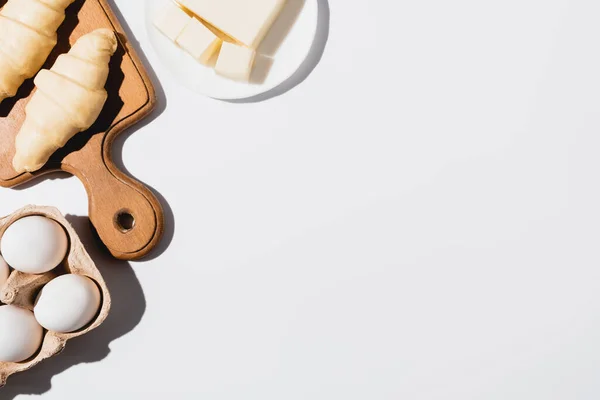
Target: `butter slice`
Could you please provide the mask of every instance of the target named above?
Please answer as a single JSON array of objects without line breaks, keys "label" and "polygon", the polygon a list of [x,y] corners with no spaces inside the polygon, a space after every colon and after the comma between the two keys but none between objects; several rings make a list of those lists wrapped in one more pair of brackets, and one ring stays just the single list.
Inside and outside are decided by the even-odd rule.
[{"label": "butter slice", "polygon": [[203,20],[209,23],[229,36],[247,46],[251,48],[256,49],[267,33],[281,12],[286,0],[180,0],[183,5]]},{"label": "butter slice", "polygon": [[195,18],[192,18],[187,24],[179,35],[176,40],[177,44],[201,63],[207,65],[212,56],[218,51],[223,41],[218,37],[201,22]]},{"label": "butter slice", "polygon": [[158,16],[154,22],[154,25],[167,37],[172,41],[175,42],[177,38],[181,33],[193,17],[190,16],[173,2],[169,2],[169,4]]},{"label": "butter slice", "polygon": [[256,52],[252,49],[234,44],[233,43],[223,42],[215,68],[215,70],[218,74],[230,79],[238,81],[248,82],[253,68]]}]

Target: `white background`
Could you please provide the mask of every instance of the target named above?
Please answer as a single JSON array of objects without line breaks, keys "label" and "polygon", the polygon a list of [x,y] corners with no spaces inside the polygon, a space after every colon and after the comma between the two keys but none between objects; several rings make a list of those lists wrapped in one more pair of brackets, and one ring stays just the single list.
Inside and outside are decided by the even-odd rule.
[{"label": "white background", "polygon": [[[153,68],[166,97],[154,120],[117,144],[129,173],[153,186],[166,200],[170,226],[163,253],[146,262],[120,263],[97,251],[84,218],[73,218],[110,285],[115,302],[112,315],[101,329],[70,343],[65,353],[14,379],[0,393],[1,399],[43,393],[43,399],[150,399],[271,400],[598,399],[600,395],[600,35],[600,2],[589,0],[445,0],[399,1],[330,0],[329,38],[321,61],[303,83],[281,95],[255,104],[235,104],[199,97],[177,84],[148,44],[142,0],[115,1]],[[23,190],[1,190],[0,213],[5,216],[26,203],[54,205],[70,215],[86,216],[87,199],[82,185],[74,178],[42,181]]]}]

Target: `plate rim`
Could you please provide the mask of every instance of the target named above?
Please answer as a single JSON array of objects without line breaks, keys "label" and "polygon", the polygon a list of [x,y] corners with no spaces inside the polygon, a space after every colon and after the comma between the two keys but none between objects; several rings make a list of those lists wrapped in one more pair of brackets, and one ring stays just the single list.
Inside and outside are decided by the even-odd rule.
[{"label": "plate rim", "polygon": [[[298,64],[294,68],[290,68],[289,73],[282,75],[282,77],[271,84],[267,85],[262,84],[256,85],[257,90],[250,93],[246,93],[239,95],[221,95],[204,90],[199,87],[202,85],[195,85],[187,84],[185,79],[181,78],[168,63],[163,61],[164,57],[158,49],[153,38],[161,35],[156,29],[152,23],[152,10],[156,7],[157,3],[166,3],[172,0],[150,0],[145,2],[145,26],[148,39],[153,50],[157,57],[163,65],[180,85],[192,92],[203,96],[217,100],[241,100],[253,98],[269,92],[283,85],[296,74],[313,50],[314,44],[318,34],[320,9],[319,4],[319,0],[304,0],[304,7],[306,7],[307,3],[312,2],[316,10],[314,20],[311,26],[310,36],[312,40],[307,52]],[[248,86],[249,84],[240,82],[235,84],[242,86]],[[207,69],[209,68],[198,63],[199,67]]]}]

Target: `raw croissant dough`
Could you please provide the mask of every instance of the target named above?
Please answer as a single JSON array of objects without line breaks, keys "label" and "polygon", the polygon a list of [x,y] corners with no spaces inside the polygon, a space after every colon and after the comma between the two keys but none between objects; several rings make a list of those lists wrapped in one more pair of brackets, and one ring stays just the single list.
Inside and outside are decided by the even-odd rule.
[{"label": "raw croissant dough", "polygon": [[24,81],[34,76],[41,68],[57,42],[57,30],[65,18],[65,9],[75,0],[9,0],[0,11],[0,103],[6,98],[14,96]]},{"label": "raw croissant dough", "polygon": [[63,146],[76,134],[86,130],[96,121],[107,99],[107,93],[104,88],[109,72],[110,59],[117,49],[117,40],[113,31],[106,29],[99,29],[80,38],[73,46],[69,52],[58,57],[53,67],[49,70],[41,70],[34,80],[37,90],[26,107],[26,119],[16,138],[16,153],[12,163],[17,172],[32,172],[41,168],[55,151]]}]

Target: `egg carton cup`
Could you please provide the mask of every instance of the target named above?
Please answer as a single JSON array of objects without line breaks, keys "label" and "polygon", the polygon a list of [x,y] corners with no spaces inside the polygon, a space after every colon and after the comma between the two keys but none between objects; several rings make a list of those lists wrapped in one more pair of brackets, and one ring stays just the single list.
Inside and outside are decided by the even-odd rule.
[{"label": "egg carton cup", "polygon": [[106,284],[74,229],[61,213],[55,208],[29,205],[4,218],[0,218],[0,242],[6,230],[12,223],[24,217],[33,216],[43,216],[53,220],[60,224],[65,230],[69,239],[69,247],[68,254],[59,266],[47,273],[39,275],[27,274],[13,270],[4,286],[0,290],[0,302],[9,305],[13,305],[32,310],[38,295],[44,285],[56,277],[68,273],[86,276],[92,279],[99,287],[102,295],[100,311],[93,321],[81,330],[70,333],[60,333],[49,331],[45,331],[42,345],[37,354],[28,360],[18,363],[0,362],[0,387],[4,386],[11,375],[28,370],[45,360],[58,354],[64,349],[68,340],[84,335],[101,325],[108,316],[111,305],[110,295]]}]

